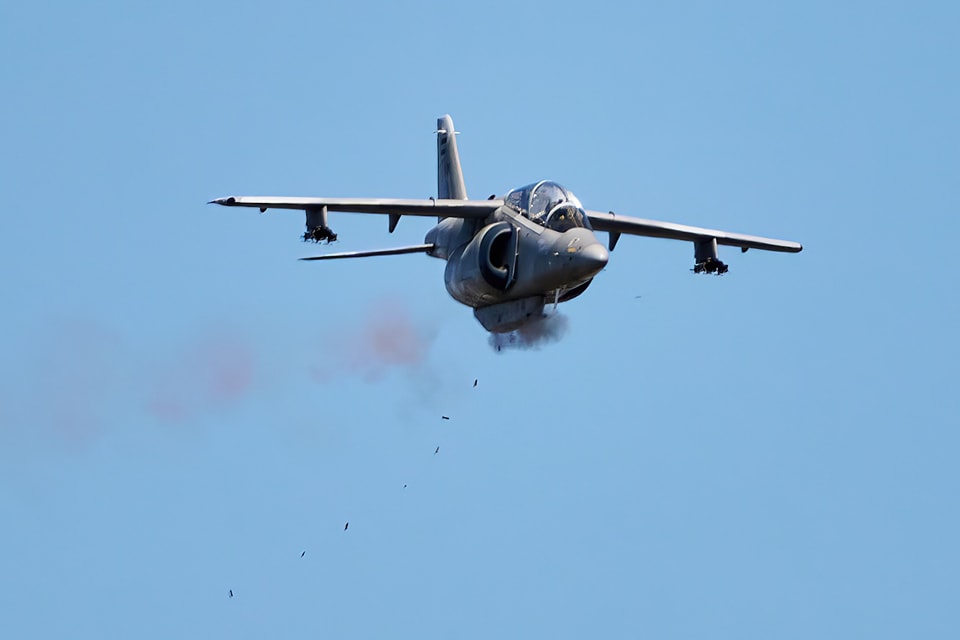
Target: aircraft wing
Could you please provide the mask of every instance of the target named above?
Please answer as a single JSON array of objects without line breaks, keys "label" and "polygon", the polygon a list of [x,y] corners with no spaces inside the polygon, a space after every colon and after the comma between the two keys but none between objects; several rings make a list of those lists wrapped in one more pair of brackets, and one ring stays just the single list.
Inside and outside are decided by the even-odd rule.
[{"label": "aircraft wing", "polygon": [[376,214],[470,218],[485,218],[503,204],[503,200],[407,199],[354,198],[288,197],[258,196],[230,196],[216,199],[209,202],[221,205],[259,208],[261,212],[271,209],[291,209],[309,211],[326,209],[327,211]]},{"label": "aircraft wing", "polygon": [[802,245],[795,242],[734,233],[673,223],[618,215],[613,213],[603,213],[592,211],[586,211],[593,230],[610,232],[612,234],[623,234],[699,242],[715,239],[718,245],[741,247],[742,250],[753,249],[796,253],[802,251]]},{"label": "aircraft wing", "polygon": [[802,245],[795,242],[734,233],[667,222],[618,215],[612,212],[606,213],[587,211],[587,215],[593,229],[597,231],[605,231],[609,233],[609,250],[613,250],[622,234],[691,241],[694,245],[695,253],[695,264],[693,269],[695,273],[711,273],[722,274],[728,271],[728,266],[719,260],[717,246],[722,245],[739,247],[743,253],[750,249],[796,253],[802,251]]}]

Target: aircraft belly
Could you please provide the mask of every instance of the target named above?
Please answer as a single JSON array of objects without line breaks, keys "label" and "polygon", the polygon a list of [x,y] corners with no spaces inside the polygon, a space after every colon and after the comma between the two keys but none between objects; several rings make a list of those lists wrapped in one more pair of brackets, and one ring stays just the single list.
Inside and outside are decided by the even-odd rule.
[{"label": "aircraft belly", "polygon": [[476,318],[484,327],[488,331],[496,333],[505,333],[516,330],[533,319],[542,316],[545,304],[544,296],[533,296],[504,302],[475,309],[474,314]]}]

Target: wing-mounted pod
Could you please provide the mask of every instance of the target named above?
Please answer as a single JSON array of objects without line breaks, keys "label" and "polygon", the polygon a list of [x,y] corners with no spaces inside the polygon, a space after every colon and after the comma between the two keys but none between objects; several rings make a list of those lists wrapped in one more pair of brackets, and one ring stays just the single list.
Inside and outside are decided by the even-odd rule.
[{"label": "wing-mounted pod", "polygon": [[328,210],[326,206],[316,208],[308,208],[305,210],[306,218],[306,232],[302,235],[303,242],[318,242],[325,241],[329,243],[337,240],[337,234],[327,225],[327,216]]},{"label": "wing-mounted pod", "polygon": [[722,275],[728,271],[728,266],[718,259],[718,244],[716,238],[701,238],[694,241],[695,249],[695,265],[693,269],[693,273],[712,273],[718,275]]}]

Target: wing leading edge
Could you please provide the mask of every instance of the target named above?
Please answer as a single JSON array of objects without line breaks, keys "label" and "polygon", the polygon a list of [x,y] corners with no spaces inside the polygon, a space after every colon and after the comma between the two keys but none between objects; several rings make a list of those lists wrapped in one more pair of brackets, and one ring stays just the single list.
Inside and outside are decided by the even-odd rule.
[{"label": "wing leading edge", "polygon": [[261,196],[230,196],[209,201],[213,204],[258,208],[263,212],[268,209],[323,210],[335,212],[423,216],[452,217],[470,219],[481,219],[486,217],[503,204],[502,200],[407,199],[357,198],[283,197]]}]

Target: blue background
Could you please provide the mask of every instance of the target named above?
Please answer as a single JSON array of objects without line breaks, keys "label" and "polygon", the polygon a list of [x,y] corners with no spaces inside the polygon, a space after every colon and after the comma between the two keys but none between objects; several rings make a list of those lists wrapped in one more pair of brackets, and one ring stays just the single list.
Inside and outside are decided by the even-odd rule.
[{"label": "blue background", "polygon": [[[737,637],[958,637],[958,292],[955,277],[960,151],[960,11],[955,3],[803,2],[782,3],[418,3],[4,3],[0,10],[0,181],[3,197],[0,405],[0,637]],[[531,350],[493,350],[482,327],[442,289],[443,263],[415,255],[306,265],[300,213],[224,209],[203,203],[230,194],[420,197],[436,194],[434,119],[447,112],[454,116],[469,194],[477,199],[546,177],[570,187],[589,208],[800,241],[801,255],[723,251],[729,275],[695,278],[689,244],[625,236],[587,294],[561,307],[563,338]],[[392,237],[382,217],[341,214],[331,220],[342,251],[420,243],[431,222],[405,217]]]}]

